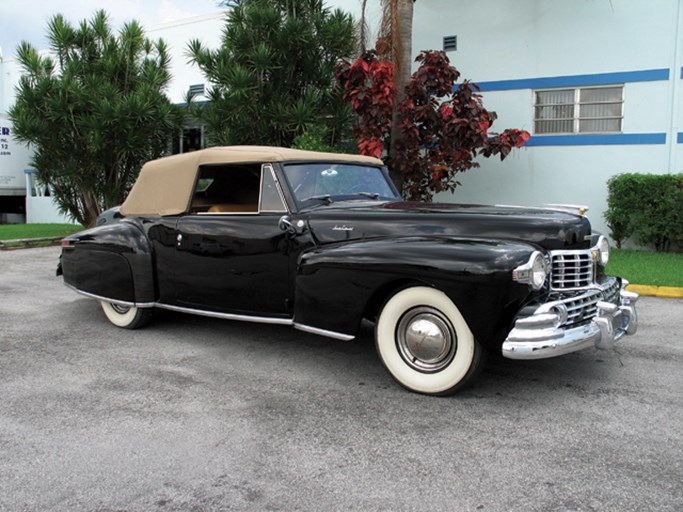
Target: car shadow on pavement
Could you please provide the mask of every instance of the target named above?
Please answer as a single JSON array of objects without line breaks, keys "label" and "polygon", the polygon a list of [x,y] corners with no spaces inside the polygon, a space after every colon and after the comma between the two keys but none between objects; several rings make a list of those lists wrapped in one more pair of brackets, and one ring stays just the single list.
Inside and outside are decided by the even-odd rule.
[{"label": "car shadow on pavement", "polygon": [[[302,332],[289,326],[251,323],[184,314],[163,310],[156,310],[150,324],[141,330],[127,331],[114,327],[107,321],[98,304],[90,300],[84,299],[60,305],[66,317],[77,317],[80,325],[87,325],[90,332],[101,332],[104,338],[111,336],[117,339],[123,332],[131,351],[146,347],[148,337],[157,340],[159,350],[164,350],[164,345],[199,350],[206,357],[247,362],[254,372],[289,371],[299,374],[313,373],[329,377],[328,385],[335,386],[339,384],[365,386],[369,389],[394,390],[407,394],[385,371],[375,351],[374,338],[374,324],[364,321],[357,337],[354,341],[342,341]],[[481,375],[472,384],[455,395],[461,399],[556,393],[560,390],[573,394],[586,395],[603,388],[614,373],[618,373],[623,366],[618,352],[601,352],[590,349],[556,358],[533,361],[517,361],[505,359],[499,354],[490,354]]]},{"label": "car shadow on pavement", "polygon": [[[340,365],[349,373],[350,380],[363,381],[370,379],[379,379],[383,385],[394,382],[384,370],[375,350],[373,323],[364,321],[355,340],[343,341],[323,337],[299,331],[287,326],[255,324],[178,314],[167,311],[158,311],[156,320],[150,328],[161,328],[188,334],[195,333],[198,329],[206,333],[201,342],[219,343],[227,350],[234,350],[235,340],[250,345],[252,349],[268,353],[276,349],[284,351],[293,364],[301,364],[307,354],[315,354],[316,364],[328,364],[330,372]],[[501,354],[489,354],[487,362],[479,378],[470,386],[458,393],[461,397],[503,393],[508,394],[527,392],[531,387],[537,391],[565,389],[570,392],[585,392],[609,379],[610,373],[619,371],[623,366],[618,352],[605,352],[589,349],[556,358],[531,361],[518,361],[506,359]],[[351,366],[347,366],[350,359],[355,363]]]}]

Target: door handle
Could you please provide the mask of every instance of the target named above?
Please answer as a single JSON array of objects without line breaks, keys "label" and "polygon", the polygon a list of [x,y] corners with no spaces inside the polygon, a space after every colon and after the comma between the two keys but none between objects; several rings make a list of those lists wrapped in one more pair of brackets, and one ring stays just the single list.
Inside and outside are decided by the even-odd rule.
[{"label": "door handle", "polygon": [[287,215],[280,217],[278,224],[280,229],[286,232],[291,236],[294,236],[303,233],[305,229],[305,224],[303,220],[299,220],[295,222]]}]

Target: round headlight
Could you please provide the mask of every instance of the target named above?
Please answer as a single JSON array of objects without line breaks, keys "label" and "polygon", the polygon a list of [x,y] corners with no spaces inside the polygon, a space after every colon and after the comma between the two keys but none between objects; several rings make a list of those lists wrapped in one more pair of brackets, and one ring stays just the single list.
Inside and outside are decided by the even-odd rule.
[{"label": "round headlight", "polygon": [[534,257],[532,262],[531,275],[531,281],[530,283],[533,289],[537,290],[541,288],[545,282],[548,273],[546,261],[542,254],[537,252]]},{"label": "round headlight", "polygon": [[604,267],[608,264],[609,260],[609,255],[610,249],[608,240],[603,236],[601,236],[598,241],[597,247],[598,251],[598,261],[600,265]]}]

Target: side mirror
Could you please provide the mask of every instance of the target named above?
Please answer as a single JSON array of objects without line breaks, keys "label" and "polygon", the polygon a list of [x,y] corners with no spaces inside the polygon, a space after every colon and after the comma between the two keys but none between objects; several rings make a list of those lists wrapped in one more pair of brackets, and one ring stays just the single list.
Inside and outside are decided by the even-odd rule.
[{"label": "side mirror", "polygon": [[302,219],[295,222],[292,221],[291,217],[284,215],[279,220],[278,225],[281,230],[286,232],[292,236],[295,236],[304,232],[305,228],[305,223]]}]

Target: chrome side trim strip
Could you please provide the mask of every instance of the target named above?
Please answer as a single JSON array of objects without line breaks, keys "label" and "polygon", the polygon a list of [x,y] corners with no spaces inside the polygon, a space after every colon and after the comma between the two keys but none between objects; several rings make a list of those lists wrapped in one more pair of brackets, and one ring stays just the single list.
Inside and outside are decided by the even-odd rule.
[{"label": "chrome side trim strip", "polygon": [[243,315],[217,312],[195,309],[177,306],[169,305],[161,303],[156,303],[155,306],[161,309],[165,309],[173,311],[192,314],[209,317],[223,319],[258,323],[282,325],[293,325],[293,319],[265,317]]},{"label": "chrome side trim strip", "polygon": [[344,341],[348,341],[352,340],[356,337],[353,335],[344,334],[305,325],[294,322],[294,328],[301,331],[318,335],[332,338]]},{"label": "chrome side trim strip", "polygon": [[296,323],[293,319],[243,315],[202,310],[171,305],[156,302],[146,303],[137,303],[118,300],[100,296],[79,290],[71,285],[65,283],[66,286],[81,295],[98,300],[129,307],[150,308],[155,307],[172,311],[214,318],[267,324],[292,326],[298,330],[309,333],[344,341],[354,340],[355,336],[322,329],[302,324]]},{"label": "chrome side trim strip", "polygon": [[80,290],[69,284],[64,283],[66,287],[67,287],[79,294],[89,298],[95,299],[99,301],[109,302],[110,303],[129,307],[148,308],[155,307],[156,303],[152,302],[144,303],[139,303],[119,300],[101,296]]}]

